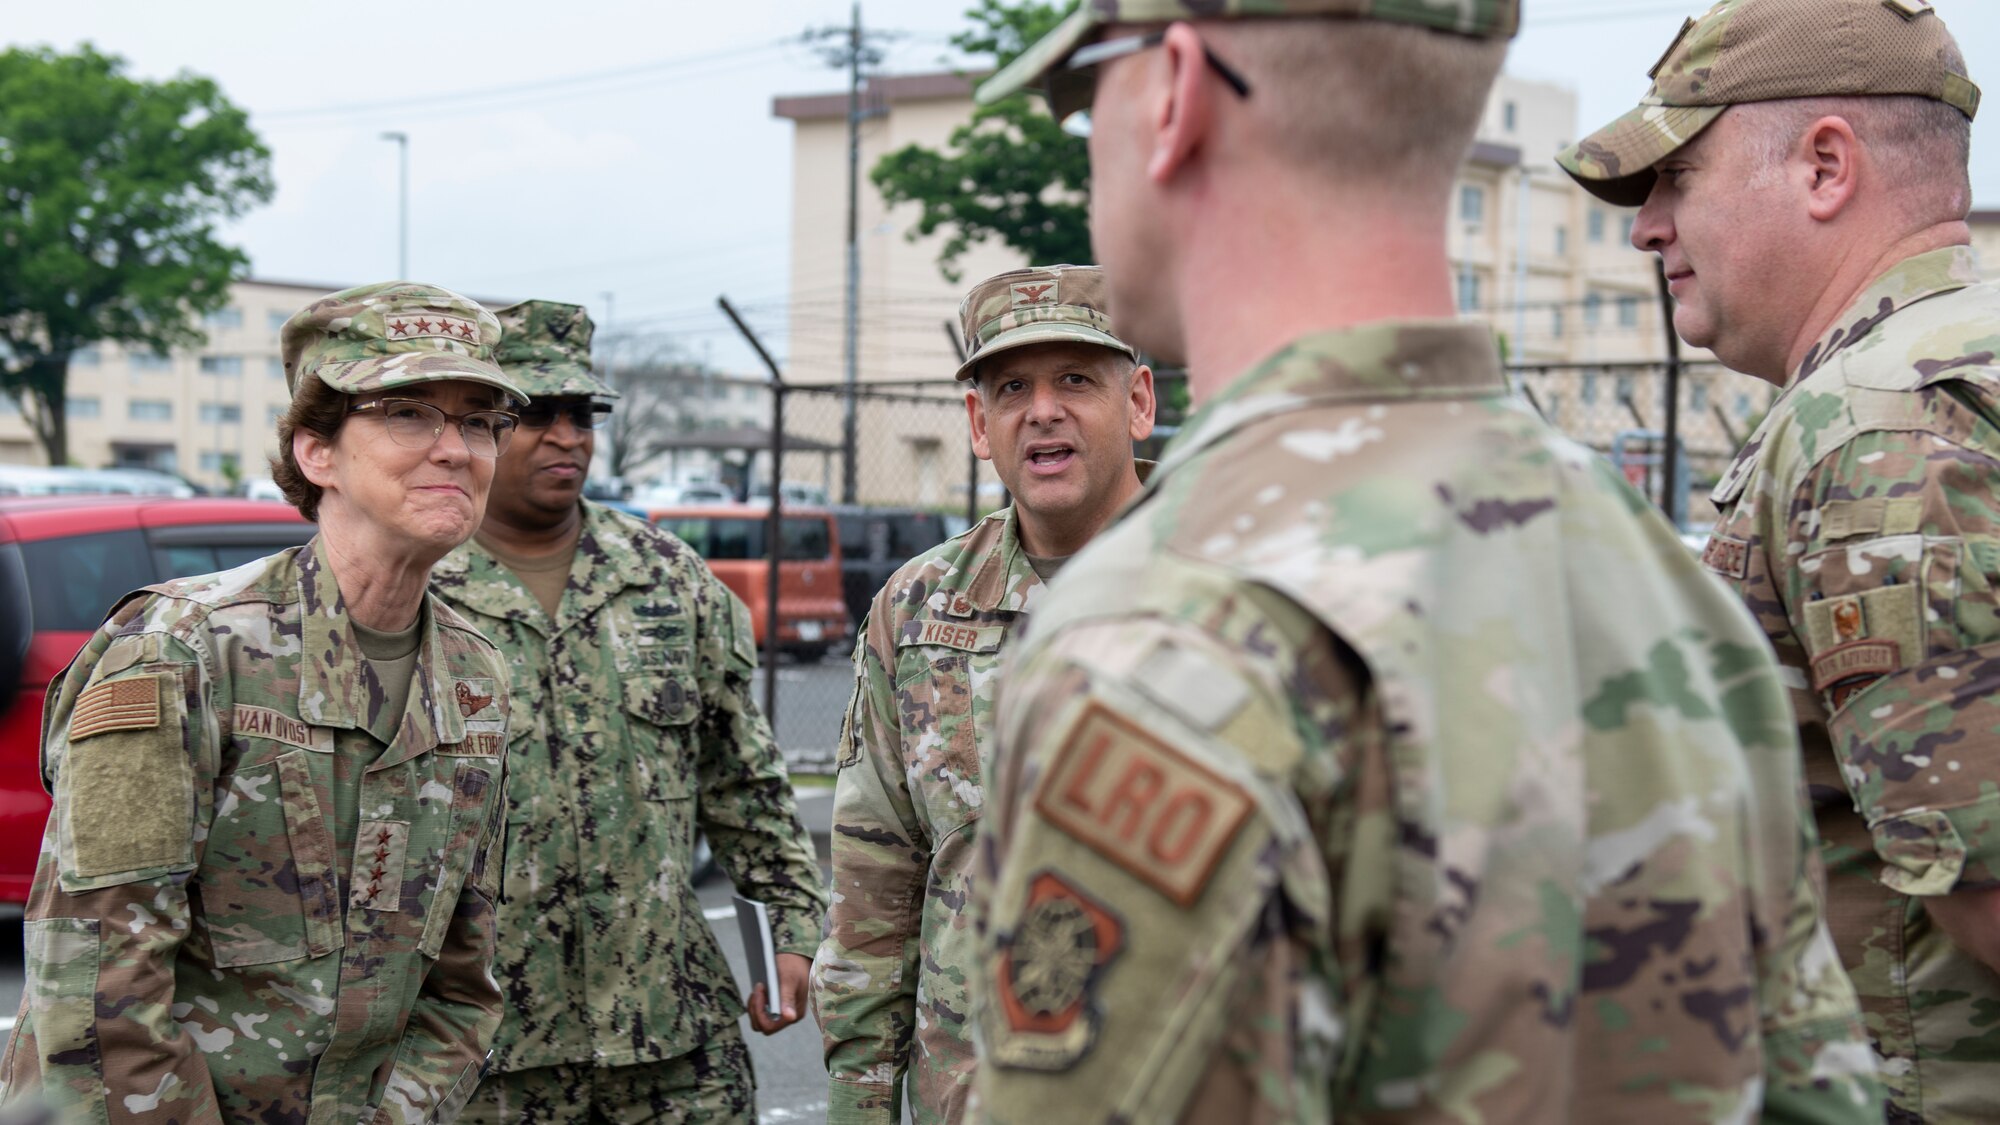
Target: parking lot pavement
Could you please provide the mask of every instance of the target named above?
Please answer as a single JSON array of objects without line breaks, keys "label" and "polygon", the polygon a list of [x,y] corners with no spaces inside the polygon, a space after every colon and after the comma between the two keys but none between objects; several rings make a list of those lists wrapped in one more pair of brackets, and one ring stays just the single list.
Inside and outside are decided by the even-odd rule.
[{"label": "parking lot pavement", "polygon": [[[817,1028],[809,1014],[798,1023],[769,1038],[750,1031],[747,1019],[742,1022],[757,1075],[759,1117],[763,1125],[783,1125],[824,1120],[826,1108],[826,1083]],[[740,985],[746,986],[749,979],[731,901],[733,889],[727,879],[718,875],[697,889],[697,896]],[[22,927],[18,911],[0,919],[0,1031],[11,1033],[23,988]],[[827,861],[827,839],[830,828],[833,789],[808,785],[798,791],[800,815],[814,836],[823,868]]]}]

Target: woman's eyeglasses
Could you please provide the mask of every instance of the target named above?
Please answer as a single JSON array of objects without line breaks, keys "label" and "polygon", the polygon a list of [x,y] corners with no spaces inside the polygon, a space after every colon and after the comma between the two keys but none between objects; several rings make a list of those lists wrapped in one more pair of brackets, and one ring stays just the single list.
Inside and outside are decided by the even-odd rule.
[{"label": "woman's eyeglasses", "polygon": [[522,419],[511,413],[495,410],[481,410],[453,415],[431,404],[413,399],[383,398],[350,406],[349,414],[374,413],[380,416],[392,440],[406,448],[429,449],[441,436],[447,422],[455,424],[469,452],[482,458],[497,458],[507,447]]}]

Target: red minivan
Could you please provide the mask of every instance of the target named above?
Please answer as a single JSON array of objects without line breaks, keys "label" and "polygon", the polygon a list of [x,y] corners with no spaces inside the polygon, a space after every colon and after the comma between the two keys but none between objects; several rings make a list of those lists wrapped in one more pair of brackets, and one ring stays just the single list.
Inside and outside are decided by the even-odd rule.
[{"label": "red minivan", "polygon": [[[817,661],[833,648],[848,648],[852,626],[842,594],[841,557],[834,515],[825,509],[786,507],[782,513],[777,638],[781,649],[807,661]],[[681,538],[701,556],[718,578],[748,605],[760,651],[765,645],[768,613],[768,508],[760,505],[698,505],[654,509],[647,514],[651,522]]]},{"label": "red minivan", "polygon": [[233,499],[186,499],[67,495],[46,497],[0,497],[0,567],[19,568],[25,576],[33,621],[33,635],[18,696],[0,716],[0,903],[24,903],[30,891],[50,802],[39,777],[41,701],[48,682],[60,675],[122,595],[156,582],[224,570],[307,541],[316,529],[287,504]]}]

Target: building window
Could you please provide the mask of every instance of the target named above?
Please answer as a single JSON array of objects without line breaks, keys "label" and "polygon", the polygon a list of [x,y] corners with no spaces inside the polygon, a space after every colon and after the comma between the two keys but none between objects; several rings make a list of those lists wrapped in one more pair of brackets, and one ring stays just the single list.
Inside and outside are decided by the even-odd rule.
[{"label": "building window", "polygon": [[1463,314],[1479,311],[1481,299],[1480,277],[1476,274],[1468,271],[1460,274],[1458,281],[1458,295],[1459,309]]},{"label": "building window", "polygon": [[1566,326],[1564,310],[1559,307],[1551,309],[1551,336],[1557,340],[1564,338]]},{"label": "building window", "polygon": [[0,390],[0,417],[7,417],[20,416],[20,406],[12,394]]},{"label": "building window", "polygon": [[1623,220],[1622,227],[1622,239],[1625,244],[1632,244],[1635,226],[1635,217],[1627,215]]},{"label": "building window", "polygon": [[1513,101],[1506,101],[1503,106],[1503,127],[1506,132],[1511,133],[1517,131],[1518,121],[1518,105]]},{"label": "building window", "polygon": [[270,406],[267,411],[267,425],[276,426],[282,419],[286,411],[286,407],[276,406]]},{"label": "building window", "polygon": [[1465,224],[1476,225],[1483,224],[1485,213],[1485,189],[1478,185],[1467,184],[1461,186],[1459,201],[1460,218]]},{"label": "building window", "polygon": [[133,400],[128,403],[128,418],[133,421],[170,421],[172,417],[172,402],[167,400]]},{"label": "building window", "polygon": [[293,314],[279,310],[269,311],[267,322],[269,330],[276,332],[281,330]]},{"label": "building window", "polygon": [[1746,393],[1739,393],[1734,404],[1736,415],[1740,418],[1746,418],[1750,415],[1752,407],[1750,394]]},{"label": "building window", "polygon": [[1587,236],[1589,243],[1600,244],[1605,241],[1606,233],[1606,213],[1600,209],[1593,207],[1588,211],[1587,226]]},{"label": "building window", "polygon": [[200,421],[204,423],[241,423],[242,407],[236,404],[202,403],[199,412]]},{"label": "building window", "polygon": [[147,351],[128,352],[127,361],[132,370],[161,371],[171,370],[173,366],[172,358],[168,355]]},{"label": "building window", "polygon": [[1568,250],[1566,226],[1558,225],[1554,230],[1554,247],[1556,256],[1563,256],[1567,254]]},{"label": "building window", "polygon": [[237,329],[242,327],[244,322],[244,316],[241,309],[232,306],[217,310],[207,315],[205,322],[209,327],[219,329]]},{"label": "building window", "polygon": [[1631,375],[1619,375],[1616,380],[1616,397],[1618,402],[1625,403],[1633,400],[1634,388],[1634,381]]},{"label": "building window", "polygon": [[1594,292],[1588,292],[1584,298],[1583,303],[1584,316],[1586,325],[1592,327],[1599,325],[1601,321],[1603,299],[1600,293]]},{"label": "building window", "polygon": [[1547,421],[1554,422],[1559,420],[1562,413],[1563,397],[1560,393],[1549,396]]},{"label": "building window", "polygon": [[207,355],[200,358],[200,369],[203,373],[224,376],[240,376],[243,369],[243,360],[241,356],[229,355]]},{"label": "building window", "polygon": [[1586,405],[1594,405],[1597,401],[1597,376],[1595,372],[1586,372],[1582,375],[1579,398]]},{"label": "building window", "polygon": [[79,348],[72,352],[69,359],[70,367],[95,367],[101,364],[101,355],[97,347]]},{"label": "building window", "polygon": [[71,397],[66,400],[66,412],[69,419],[98,419],[101,414],[101,401],[95,397]]},{"label": "building window", "polygon": [[1618,297],[1617,304],[1618,323],[1621,327],[1634,328],[1638,326],[1639,320],[1639,302],[1636,296],[1626,295]]},{"label": "building window", "polygon": [[218,473],[222,471],[225,463],[235,464],[239,460],[236,454],[214,451],[205,451],[200,454],[199,462],[201,471]]},{"label": "building window", "polygon": [[1691,410],[1698,412],[1703,412],[1709,410],[1710,400],[1710,390],[1708,384],[1704,382],[1695,382],[1691,389]]},{"label": "building window", "polygon": [[267,360],[267,375],[273,378],[281,379],[285,378],[285,370],[282,356],[269,356]]}]

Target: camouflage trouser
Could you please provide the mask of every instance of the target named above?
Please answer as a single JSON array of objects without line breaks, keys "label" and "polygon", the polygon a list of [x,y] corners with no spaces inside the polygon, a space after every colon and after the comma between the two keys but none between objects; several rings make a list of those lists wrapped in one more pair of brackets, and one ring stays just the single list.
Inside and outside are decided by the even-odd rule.
[{"label": "camouflage trouser", "polygon": [[675,1059],[608,1068],[574,1064],[487,1075],[457,1121],[462,1125],[636,1125],[655,1122],[676,1125],[751,1125],[755,1122],[754,1079],[750,1057],[740,1029],[732,1025],[717,1032],[703,1047]]}]

